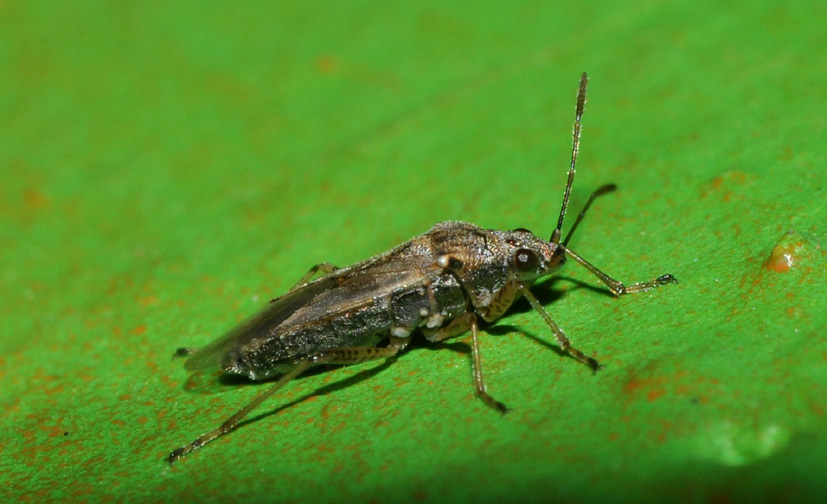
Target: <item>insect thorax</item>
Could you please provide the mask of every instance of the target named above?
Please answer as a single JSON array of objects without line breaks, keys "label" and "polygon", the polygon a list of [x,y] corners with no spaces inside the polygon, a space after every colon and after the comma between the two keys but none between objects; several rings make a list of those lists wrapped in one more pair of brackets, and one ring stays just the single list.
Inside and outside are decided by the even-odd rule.
[{"label": "insect thorax", "polygon": [[[449,268],[456,274],[463,288],[468,294],[474,306],[479,309],[487,307],[495,295],[508,285],[517,280],[529,286],[534,280],[552,272],[557,267],[554,263],[562,263],[553,256],[557,245],[539,238],[526,230],[512,231],[489,230],[464,222],[449,221],[437,224],[427,233],[437,254],[443,254],[451,257]],[[514,264],[515,256],[520,250],[529,251],[537,257],[537,263],[533,269],[520,271]]]}]

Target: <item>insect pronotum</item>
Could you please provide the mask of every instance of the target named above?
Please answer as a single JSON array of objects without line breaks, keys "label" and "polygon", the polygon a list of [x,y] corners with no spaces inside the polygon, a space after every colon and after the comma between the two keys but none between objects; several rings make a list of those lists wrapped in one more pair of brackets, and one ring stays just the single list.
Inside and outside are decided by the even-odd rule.
[{"label": "insect pronotum", "polygon": [[[530,290],[535,281],[556,271],[569,258],[587,268],[617,296],[640,292],[678,281],[669,274],[628,286],[606,274],[568,248],[571,237],[595,198],[615,189],[615,185],[604,185],[593,192],[562,242],[561,235],[575,173],[588,78],[584,72],[581,77],[577,95],[571,161],[557,226],[547,242],[523,228],[507,231],[487,230],[469,223],[450,221],[436,224],[430,230],[384,253],[340,270],[327,262],[312,267],[290,291],[269,303],[264,309],[191,356],[184,367],[190,371],[221,367],[225,372],[259,380],[279,377],[275,383],[215,429],[169,454],[170,464],[233,430],[248,414],[294,378],[314,366],[326,364],[345,365],[392,357],[406,347],[416,329],[431,341],[441,341],[470,331],[474,385],[477,395],[491,408],[505,413],[506,406],[489,395],[484,382],[478,340],[478,319],[491,322],[501,317],[516,300],[524,296],[545,321],[562,350],[595,371],[599,368],[597,361],[574,347]],[[324,276],[310,280],[320,271]]]}]

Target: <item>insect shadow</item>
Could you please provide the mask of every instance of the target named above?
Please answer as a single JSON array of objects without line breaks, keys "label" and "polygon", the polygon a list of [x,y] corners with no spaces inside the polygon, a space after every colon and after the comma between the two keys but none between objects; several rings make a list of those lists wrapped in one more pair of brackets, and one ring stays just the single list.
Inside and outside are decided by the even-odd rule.
[{"label": "insect shadow", "polygon": [[[242,421],[237,425],[241,426],[254,423],[280,413],[281,411],[289,409],[315,396],[324,396],[342,389],[350,387],[376,376],[392,365],[398,357],[396,356],[385,360],[379,365],[359,371],[355,374],[329,384],[324,385],[291,401],[258,415]],[[314,369],[301,377],[304,378],[328,372],[332,368],[342,369],[342,366],[331,366],[326,369],[322,367],[318,369]],[[233,380],[238,383],[251,384],[251,380]],[[268,386],[268,383],[262,383],[263,386]]]}]

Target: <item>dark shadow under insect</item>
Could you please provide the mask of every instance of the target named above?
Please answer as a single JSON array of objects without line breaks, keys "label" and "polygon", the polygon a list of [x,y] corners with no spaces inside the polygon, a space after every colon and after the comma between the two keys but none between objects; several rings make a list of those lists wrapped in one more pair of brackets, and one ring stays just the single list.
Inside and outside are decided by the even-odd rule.
[{"label": "dark shadow under insect", "polygon": [[[258,415],[239,422],[236,427],[240,427],[244,425],[256,422],[277,414],[282,411],[297,405],[313,397],[327,395],[363,382],[378,375],[389,367],[395,362],[395,358],[390,358],[376,366],[360,371],[353,375],[332,383],[323,386],[294,400],[281,405],[276,408]],[[319,373],[327,371],[320,369]]]}]

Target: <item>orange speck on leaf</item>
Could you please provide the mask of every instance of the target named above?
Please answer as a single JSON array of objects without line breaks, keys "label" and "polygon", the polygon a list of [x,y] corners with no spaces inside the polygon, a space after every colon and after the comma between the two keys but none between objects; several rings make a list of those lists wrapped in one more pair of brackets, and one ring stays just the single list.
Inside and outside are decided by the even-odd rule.
[{"label": "orange speck on leaf", "polygon": [[665,390],[663,389],[652,389],[654,390],[650,390],[647,394],[647,400],[649,401],[653,401],[657,399],[665,394]]},{"label": "orange speck on leaf", "polygon": [[328,75],[335,73],[338,69],[340,65],[339,61],[334,58],[330,56],[320,56],[316,61],[316,69],[319,73],[323,74]]},{"label": "orange speck on leaf", "polygon": [[158,298],[155,296],[150,295],[150,296],[145,297],[140,300],[140,304],[144,306],[153,305],[158,303]]},{"label": "orange speck on leaf", "polygon": [[50,388],[44,388],[43,391],[46,395],[50,395],[63,393],[65,389],[64,388],[63,384],[59,384],[55,386]]},{"label": "orange speck on leaf", "polygon": [[786,272],[795,267],[798,262],[797,249],[796,245],[792,244],[779,245],[774,247],[764,265],[766,269],[780,273]]},{"label": "orange speck on leaf", "polygon": [[65,430],[59,425],[53,425],[47,426],[43,425],[45,426],[41,426],[41,429],[47,432],[49,437],[62,437]]},{"label": "orange speck on leaf", "polygon": [[50,200],[43,192],[35,189],[29,189],[24,192],[24,203],[27,210],[38,210],[47,206]]}]

